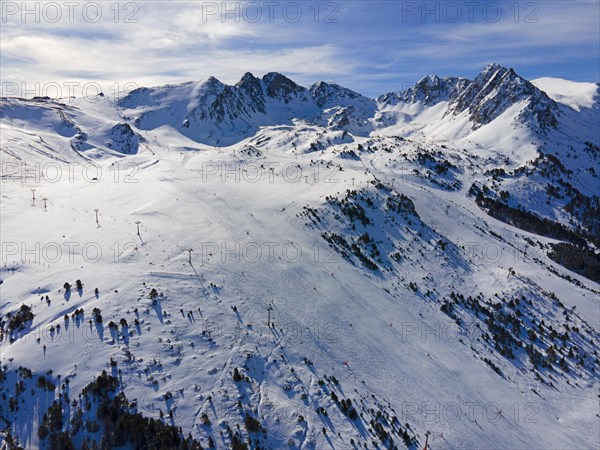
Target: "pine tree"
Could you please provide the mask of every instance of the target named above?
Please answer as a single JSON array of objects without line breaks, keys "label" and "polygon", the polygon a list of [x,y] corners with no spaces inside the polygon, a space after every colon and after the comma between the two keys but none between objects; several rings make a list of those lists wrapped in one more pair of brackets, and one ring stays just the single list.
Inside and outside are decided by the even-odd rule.
[{"label": "pine tree", "polygon": [[239,382],[243,379],[237,367],[235,369],[234,367],[233,378],[234,382]]}]

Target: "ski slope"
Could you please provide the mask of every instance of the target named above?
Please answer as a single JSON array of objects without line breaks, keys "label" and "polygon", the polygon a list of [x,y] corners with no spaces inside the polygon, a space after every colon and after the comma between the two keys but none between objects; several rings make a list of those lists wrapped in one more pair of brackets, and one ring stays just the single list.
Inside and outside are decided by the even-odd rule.
[{"label": "ski slope", "polygon": [[[547,245],[556,241],[496,220],[479,207],[468,192],[473,183],[487,183],[486,171],[494,168],[515,169],[535,158],[540,144],[531,129],[513,125],[526,104],[517,103],[490,123],[471,131],[467,116],[443,117],[443,102],[431,107],[379,106],[379,111],[412,117],[384,127],[353,128],[356,134],[302,116],[253,126],[251,136],[239,133],[231,146],[206,145],[204,135],[182,133],[162,115],[138,129],[130,115],[105,99],[94,101],[79,100],[74,106],[3,99],[2,132],[2,232],[1,313],[4,318],[23,304],[31,305],[35,318],[23,330],[4,335],[0,345],[2,364],[10,374],[20,366],[70,382],[42,395],[28,383],[18,412],[2,407],[2,417],[24,448],[46,448],[35,431],[46,406],[66,392],[72,399],[104,369],[119,378],[123,391],[142,414],[174,424],[206,446],[210,436],[218,449],[232,445],[224,429],[239,425],[243,437],[259,438],[244,429],[244,411],[253,414],[267,430],[259,437],[264,448],[345,449],[383,445],[371,421],[394,416],[414,439],[408,448],[423,448],[428,430],[430,449],[598,448],[598,396],[600,366],[596,353],[600,327],[600,285],[553,262],[547,255]],[[503,356],[486,337],[486,315],[456,304],[454,318],[439,309],[454,292],[476,299],[483,307],[506,311],[508,300],[522,298],[523,325],[533,329],[542,321],[562,333],[569,326],[569,346],[586,355],[583,365],[568,359],[568,370],[533,369],[523,348],[516,349],[514,359]],[[565,84],[536,80],[550,97],[575,109],[589,107],[590,89],[558,95]],[[333,234],[355,244],[378,268],[366,268],[355,252],[346,254],[323,236]],[[418,158],[424,152],[453,163],[449,171],[439,175]],[[351,399],[360,416],[356,421],[347,418],[330,394]],[[127,150],[114,144],[114,126],[128,122]],[[413,203],[416,216],[405,205],[397,215],[389,206],[404,196]],[[347,204],[367,213],[367,223],[348,218]],[[406,448],[392,420],[385,425],[398,448]],[[66,293],[62,284],[81,279],[84,288]],[[73,136],[86,134],[84,147],[71,147]],[[85,436],[100,439],[100,435],[86,432],[72,437],[79,446]],[[101,310],[103,323],[90,321],[94,307]],[[250,381],[233,381],[234,367]],[[108,324],[125,318],[128,325],[110,329]],[[14,386],[5,381],[2,392],[14,396]],[[82,320],[69,317],[78,308],[85,308]],[[540,337],[536,343],[543,349],[553,340]],[[155,302],[148,297],[153,287],[161,294]],[[359,114],[375,114],[370,103]],[[380,258],[367,253],[376,246]],[[66,122],[56,110],[67,111]],[[359,239],[365,232],[373,241]]]}]

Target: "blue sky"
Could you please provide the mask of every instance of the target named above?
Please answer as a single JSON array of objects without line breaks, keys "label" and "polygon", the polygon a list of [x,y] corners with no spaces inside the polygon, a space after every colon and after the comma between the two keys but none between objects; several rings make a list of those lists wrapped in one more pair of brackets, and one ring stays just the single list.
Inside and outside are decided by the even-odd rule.
[{"label": "blue sky", "polygon": [[248,70],[259,76],[270,71],[280,71],[305,86],[317,80],[334,81],[370,96],[402,89],[430,73],[474,77],[489,61],[509,66],[528,79],[551,76],[580,81],[600,81],[600,1],[427,1],[359,1],[317,2],[313,1],[241,2],[114,2],[106,2],[80,2],[70,9],[64,2],[29,2],[29,12],[23,10],[23,3],[2,1],[2,27],[0,33],[0,64],[3,93],[8,95],[18,87],[40,94],[68,93],[68,83],[74,83],[77,88],[85,83],[97,83],[106,92],[123,86],[163,84],[215,76],[225,82],[234,83]]}]

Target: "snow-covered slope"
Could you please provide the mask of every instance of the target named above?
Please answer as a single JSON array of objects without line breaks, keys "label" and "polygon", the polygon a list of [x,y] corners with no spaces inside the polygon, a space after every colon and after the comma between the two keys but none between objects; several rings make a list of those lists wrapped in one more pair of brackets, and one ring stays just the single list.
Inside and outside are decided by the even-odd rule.
[{"label": "snow-covered slope", "polygon": [[0,110],[2,141],[2,152],[3,162],[17,165],[36,162],[42,164],[50,159],[62,162],[76,162],[85,164],[88,160],[109,155],[133,154],[137,152],[142,139],[139,133],[135,132],[128,123],[122,121],[115,107],[106,97],[98,96],[63,103],[45,98],[30,100],[11,98],[0,99]]},{"label": "snow-covered slope", "polygon": [[179,85],[137,89],[120,100],[119,104],[127,118],[131,118],[139,128],[149,130],[164,126],[169,126],[195,141],[216,145],[227,145],[238,142],[247,137],[254,135],[261,125],[290,124],[293,117],[300,118],[316,113],[317,108],[307,89],[297,85],[291,80],[278,73],[270,73],[259,79],[248,73],[234,86],[225,85],[213,77],[199,82],[184,83]]},{"label": "snow-covered slope", "polygon": [[[47,100],[2,99],[0,147],[2,153],[0,356],[0,441],[16,439],[25,448],[64,448],[68,440],[78,449],[95,442],[112,448],[195,448],[297,448],[302,449],[405,448],[460,449],[597,448],[600,316],[598,192],[599,109],[578,97],[576,109],[560,98],[574,98],[573,90],[545,92],[508,69],[490,64],[475,80],[426,78],[412,89],[373,100],[334,84],[320,82],[307,89],[279,74],[246,75],[233,87],[214,79],[133,91],[114,104],[104,98],[79,100],[71,104]],[[132,428],[143,443],[127,440]]]},{"label": "snow-covered slope", "polygon": [[592,108],[598,101],[598,91],[599,87],[598,83],[580,82],[574,82],[569,80],[547,77],[532,80],[533,84],[543,91],[550,97],[557,102],[562,103],[578,111],[582,108]]}]

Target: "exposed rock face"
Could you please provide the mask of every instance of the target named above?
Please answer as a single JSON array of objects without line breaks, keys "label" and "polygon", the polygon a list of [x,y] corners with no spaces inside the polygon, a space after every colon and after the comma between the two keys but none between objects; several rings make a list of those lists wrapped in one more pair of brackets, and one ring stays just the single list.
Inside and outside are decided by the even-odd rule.
[{"label": "exposed rock face", "polygon": [[128,123],[124,122],[120,122],[112,128],[110,133],[111,141],[106,145],[110,148],[117,151],[130,154],[137,153],[139,144],[144,139],[136,133],[134,131]]},{"label": "exposed rock face", "polygon": [[397,104],[398,102],[409,103],[414,103],[418,101],[428,106],[434,105],[442,101],[454,100],[472,81],[464,78],[454,77],[440,78],[435,75],[430,75],[425,77],[418,82],[414,86],[397,93],[388,93],[378,98],[378,102],[389,104]]},{"label": "exposed rock face", "polygon": [[474,129],[495,119],[513,105],[522,101],[528,101],[527,105],[518,118],[525,124],[539,127],[540,131],[544,131],[550,127],[556,127],[557,123],[556,116],[559,112],[557,105],[543,92],[528,81],[516,74],[513,69],[508,69],[497,64],[490,64],[451,102],[447,114],[459,114],[467,110]]}]

